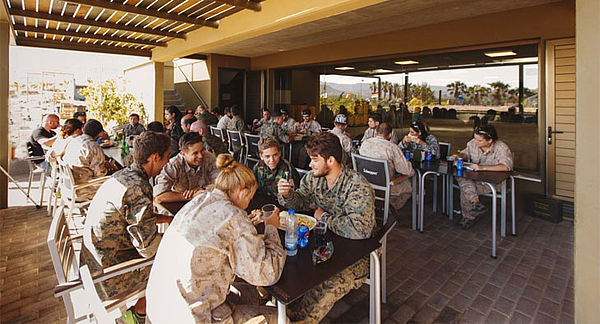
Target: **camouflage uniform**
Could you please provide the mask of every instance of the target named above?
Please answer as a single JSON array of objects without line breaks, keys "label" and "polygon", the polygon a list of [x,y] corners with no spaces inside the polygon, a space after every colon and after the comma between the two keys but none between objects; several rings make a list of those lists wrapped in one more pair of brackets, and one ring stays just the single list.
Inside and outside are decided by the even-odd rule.
[{"label": "camouflage uniform", "polygon": [[256,125],[255,125],[257,129],[260,128],[265,125],[273,122],[273,119],[269,118],[268,120],[264,118],[260,118],[256,123]]},{"label": "camouflage uniform", "polygon": [[202,165],[195,167],[191,167],[187,162],[181,153],[170,159],[168,163],[164,166],[161,172],[156,178],[156,183],[154,187],[154,195],[157,196],[168,191],[181,192],[192,189],[203,188],[210,184],[214,183],[219,171],[216,165],[216,158],[211,152],[205,152],[203,158]]},{"label": "camouflage uniform", "polygon": [[281,157],[280,160],[275,170],[271,170],[265,163],[263,160],[256,163],[252,170],[258,182],[259,188],[265,189],[270,195],[277,196],[278,191],[277,184],[281,178],[286,178],[285,173],[288,172],[288,178],[292,187],[292,189],[298,186],[300,179],[300,175],[292,165],[288,161]]},{"label": "camouflage uniform", "polygon": [[[105,166],[105,156],[103,151],[99,144],[90,136],[85,133],[71,140],[66,146],[63,158],[64,162],[70,167],[76,184],[80,184],[88,181],[92,179],[105,176],[108,172]],[[77,197],[81,199],[92,199],[100,184],[81,189],[77,191]]]},{"label": "camouflage uniform", "polygon": [[[146,291],[148,317],[152,323],[241,323],[259,314],[270,323],[277,323],[277,310],[271,307],[244,305],[237,304],[230,292],[230,285],[238,286],[234,281],[237,276],[252,285],[267,286],[275,284],[281,275],[286,259],[286,254],[281,244],[278,231],[274,226],[266,226],[263,239],[257,233],[246,212],[233,204],[222,191],[215,189],[196,197],[184,206],[177,214],[164,235],[157,253]],[[242,290],[242,300],[246,292]]]},{"label": "camouflage uniform", "polygon": [[[360,154],[364,156],[387,160],[388,162],[389,172],[391,180],[398,176],[398,174],[411,176],[415,173],[410,162],[407,161],[404,155],[398,146],[380,136],[378,136],[367,140],[360,146]],[[401,209],[411,196],[412,191],[411,180],[406,180],[391,186],[390,200],[391,205],[397,210]]]},{"label": "camouflage uniform", "polygon": [[[370,138],[373,138],[377,136],[376,129],[368,128],[367,128],[364,133],[361,143]],[[394,144],[398,145],[399,141],[398,137],[395,131],[393,129],[392,132],[392,136],[389,141]]]},{"label": "camouflage uniform", "polygon": [[238,115],[239,116],[234,116],[229,123],[228,128],[226,129],[233,131],[239,131],[243,133],[243,132],[247,131],[247,127],[245,122],[242,117]]},{"label": "camouflage uniform", "polygon": [[418,149],[423,151],[430,150],[434,159],[439,159],[441,155],[439,144],[437,139],[434,135],[430,134],[425,140],[426,144],[424,145],[418,144],[414,142],[410,142],[404,143],[402,141],[398,144],[402,150],[406,149],[413,150]]},{"label": "camouflage uniform", "polygon": [[[93,274],[101,273],[102,269],[136,258],[148,258],[154,256],[160,241],[160,236],[156,230],[156,219],[152,212],[153,203],[152,188],[149,182],[149,178],[144,169],[138,164],[134,164],[117,172],[108,180],[102,184],[90,205],[86,219],[81,256],[81,264],[87,264]],[[96,286],[100,296],[104,299],[138,288],[144,288],[150,271],[149,267],[104,281]]]},{"label": "camouflage uniform", "polygon": [[259,135],[262,137],[265,136],[271,135],[275,137],[279,140],[280,143],[289,143],[289,136],[278,123],[274,122],[270,122],[270,123],[263,124],[263,125],[260,129]]},{"label": "camouflage uniform", "polygon": [[336,127],[329,131],[329,132],[335,135],[339,138],[342,149],[344,151],[345,155],[343,159],[343,163],[349,162],[352,153],[357,153],[357,151],[352,142],[352,140],[345,132],[340,129]]},{"label": "camouflage uniform", "polygon": [[312,119],[311,118],[309,122],[304,122],[304,121],[300,123],[300,128],[299,132],[305,134],[312,135],[312,134],[321,132],[321,125],[316,121]]},{"label": "camouflage uniform", "polygon": [[[508,146],[503,141],[494,141],[489,149],[484,152],[477,147],[474,138],[467,143],[467,147],[461,153],[467,156],[466,161],[484,166],[502,164],[508,167],[509,171],[513,169],[513,161],[512,154]],[[491,192],[489,187],[480,182],[464,178],[457,177],[457,181],[460,187],[460,193],[462,216],[470,219],[474,218],[470,214],[472,207],[471,201],[480,195]],[[495,189],[500,190],[500,184],[498,184]]]},{"label": "camouflage uniform", "polygon": [[130,124],[128,124],[125,126],[123,131],[124,131],[125,136],[135,135],[139,135],[145,130],[144,126],[138,123],[134,126]]},{"label": "camouflage uniform", "polygon": [[224,129],[222,130],[227,130],[230,122],[233,120],[226,115],[224,116],[222,116],[219,120],[217,124],[217,128]]},{"label": "camouflage uniform", "polygon": [[285,133],[288,134],[296,131],[295,129],[295,125],[296,121],[293,118],[289,117],[288,118],[288,119],[283,122],[282,127]]},{"label": "camouflage uniform", "polygon": [[221,139],[209,132],[208,132],[203,135],[203,144],[205,149],[217,156],[220,154],[229,153],[225,144]]},{"label": "camouflage uniform", "polygon": [[[328,213],[323,219],[327,224],[329,229],[336,234],[349,239],[367,239],[371,237],[375,225],[374,202],[374,192],[370,184],[365,180],[363,176],[343,165],[333,188],[328,188],[325,177],[315,177],[311,171],[302,178],[299,189],[290,192],[287,198],[278,194],[279,203],[289,208],[293,208],[297,210],[314,210],[320,207]],[[305,294],[302,298],[290,305],[290,320],[295,321],[303,320],[307,323],[316,323],[322,320],[337,301],[353,289],[359,288],[364,282],[369,272],[369,260],[367,256],[334,276],[326,280]]]},{"label": "camouflage uniform", "polygon": [[219,120],[218,119],[217,117],[208,111],[204,111],[204,112],[196,116],[196,119],[199,120],[203,120],[208,125],[217,125]]},{"label": "camouflage uniform", "polygon": [[173,126],[172,124],[171,129],[168,134],[169,134],[171,138],[177,142],[179,141],[179,140],[185,133],[181,126],[181,120],[177,120],[173,121]]}]

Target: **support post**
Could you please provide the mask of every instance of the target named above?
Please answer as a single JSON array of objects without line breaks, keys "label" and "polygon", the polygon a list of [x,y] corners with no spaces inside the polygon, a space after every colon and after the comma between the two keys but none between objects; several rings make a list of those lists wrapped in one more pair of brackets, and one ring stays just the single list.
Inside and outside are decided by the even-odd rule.
[{"label": "support post", "polygon": [[154,62],[154,109],[151,116],[149,116],[150,120],[164,122],[164,95],[165,79],[164,75],[165,67],[163,62]]},{"label": "support post", "polygon": [[[10,155],[9,134],[9,108],[8,104],[9,72],[9,54],[10,28],[8,22],[0,21],[0,164],[5,170],[9,170]],[[8,208],[8,178],[0,175],[0,209]]]}]

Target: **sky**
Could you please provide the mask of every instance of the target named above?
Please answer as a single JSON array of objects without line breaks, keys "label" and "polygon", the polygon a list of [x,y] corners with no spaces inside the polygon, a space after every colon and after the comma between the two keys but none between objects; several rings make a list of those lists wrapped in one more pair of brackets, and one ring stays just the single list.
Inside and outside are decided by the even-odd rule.
[{"label": "sky", "polygon": [[[409,82],[415,84],[420,84],[424,82],[434,86],[445,86],[455,81],[460,81],[464,83],[468,86],[479,85],[486,85],[491,82],[500,81],[507,83],[514,89],[518,86],[518,66],[502,66],[500,67],[488,67],[457,69],[437,71],[430,71],[414,72],[409,74]],[[524,66],[524,86],[531,89],[538,89],[538,72],[537,65],[533,64]],[[377,80],[373,78],[363,78],[331,75],[322,76],[321,81],[325,81],[333,83],[341,83],[350,84],[362,82],[369,83]],[[400,84],[404,84],[404,74],[393,74],[389,75],[382,75],[380,80]]]},{"label": "sky", "polygon": [[85,52],[17,46],[10,46],[9,50],[10,82],[26,82],[28,72],[52,72],[73,73],[78,85],[85,85],[89,79],[102,81],[122,74],[124,69],[149,61],[150,58],[142,57]]}]

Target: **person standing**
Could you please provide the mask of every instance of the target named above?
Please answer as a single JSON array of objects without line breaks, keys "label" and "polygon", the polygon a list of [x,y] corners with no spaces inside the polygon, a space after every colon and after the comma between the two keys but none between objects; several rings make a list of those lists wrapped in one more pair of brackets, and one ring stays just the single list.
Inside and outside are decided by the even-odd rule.
[{"label": "person standing", "polygon": [[[153,213],[153,202],[150,178],[159,174],[161,170],[168,160],[168,150],[169,136],[151,131],[142,133],[135,141],[133,154],[134,161],[132,165],[117,172],[102,184],[90,205],[85,224],[80,264],[88,266],[93,275],[102,273],[103,269],[137,258],[153,258],[162,237],[157,233],[157,223],[168,223],[173,218]],[[150,273],[150,266],[97,283],[96,288],[101,299],[106,300],[118,295],[145,287]],[[122,319],[127,323],[135,323],[142,322],[145,316],[145,299],[143,298],[122,315]]]},{"label": "person standing", "polygon": [[[338,138],[330,132],[322,132],[312,137],[306,144],[306,149],[311,159],[310,166],[312,170],[301,179],[299,188],[292,190],[289,181],[281,179],[278,184],[278,201],[282,206],[299,210],[315,210],[314,217],[318,220],[327,223],[327,228],[337,235],[350,239],[360,240],[368,239],[372,236],[375,225],[375,212],[374,208],[375,198],[374,190],[364,177],[355,171],[346,167],[342,162],[343,151]],[[303,321],[307,323],[318,323],[325,317],[334,304],[353,289],[357,289],[363,284],[369,273],[369,258],[365,257],[313,288],[298,300],[290,305],[288,314],[292,321]]]}]

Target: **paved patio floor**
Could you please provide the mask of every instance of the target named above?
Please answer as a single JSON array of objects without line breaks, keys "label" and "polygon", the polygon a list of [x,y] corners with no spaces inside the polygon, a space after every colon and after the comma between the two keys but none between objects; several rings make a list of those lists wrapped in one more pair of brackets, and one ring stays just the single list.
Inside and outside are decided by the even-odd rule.
[{"label": "paved patio floor", "polygon": [[[402,223],[391,232],[388,241],[388,302],[382,306],[382,319],[384,323],[573,323],[573,224],[569,222],[554,224],[533,218],[520,210],[517,216],[517,236],[498,239],[498,259],[490,258],[490,220],[482,219],[469,232],[452,225],[441,215],[426,217],[425,233],[409,230],[408,209],[402,211]],[[0,323],[64,323],[66,316],[62,300],[54,298],[52,292],[56,281],[45,240],[50,222],[43,209],[37,210],[31,205],[0,210]],[[368,286],[362,286],[337,303],[324,322],[329,323],[348,323],[367,322],[369,306]]]}]

